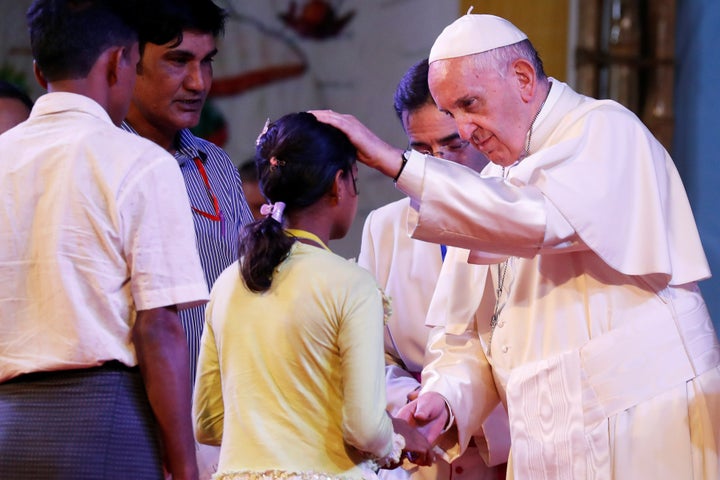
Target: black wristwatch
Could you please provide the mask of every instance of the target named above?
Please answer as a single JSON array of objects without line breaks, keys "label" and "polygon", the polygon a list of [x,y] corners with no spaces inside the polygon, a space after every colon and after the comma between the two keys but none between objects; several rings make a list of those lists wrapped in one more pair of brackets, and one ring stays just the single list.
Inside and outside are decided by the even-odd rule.
[{"label": "black wristwatch", "polygon": [[402,160],[401,166],[396,175],[393,179],[394,182],[397,182],[405,167],[408,161],[410,154],[410,149],[408,149],[403,152],[401,156]]}]

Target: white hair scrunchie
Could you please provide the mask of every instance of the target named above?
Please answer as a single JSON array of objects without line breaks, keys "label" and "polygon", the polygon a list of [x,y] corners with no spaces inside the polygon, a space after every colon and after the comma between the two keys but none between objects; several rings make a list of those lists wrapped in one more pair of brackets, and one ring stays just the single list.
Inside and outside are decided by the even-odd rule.
[{"label": "white hair scrunchie", "polygon": [[274,204],[265,204],[261,206],[260,213],[266,216],[270,216],[279,223],[282,223],[283,214],[286,204],[283,202],[277,202]]}]

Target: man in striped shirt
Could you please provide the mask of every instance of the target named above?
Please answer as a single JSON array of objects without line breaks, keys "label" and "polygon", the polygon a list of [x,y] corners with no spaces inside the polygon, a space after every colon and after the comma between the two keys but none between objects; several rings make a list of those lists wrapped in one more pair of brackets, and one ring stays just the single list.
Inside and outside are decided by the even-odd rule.
[{"label": "man in striped shirt", "polygon": [[[242,190],[238,171],[224,151],[217,146],[192,134],[189,129],[198,124],[201,111],[212,83],[212,60],[217,51],[215,38],[223,32],[226,13],[210,0],[178,0],[155,18],[147,18],[154,28],[145,28],[148,37],[140,39],[141,58],[137,68],[138,75],[129,112],[123,125],[125,129],[150,139],[173,154],[177,160],[184,178],[192,209],[198,250],[209,289],[220,273],[237,259],[238,241],[241,226],[254,220]],[[204,306],[182,311],[180,317],[187,336],[190,353],[190,377],[193,385],[200,338],[204,323]]]}]

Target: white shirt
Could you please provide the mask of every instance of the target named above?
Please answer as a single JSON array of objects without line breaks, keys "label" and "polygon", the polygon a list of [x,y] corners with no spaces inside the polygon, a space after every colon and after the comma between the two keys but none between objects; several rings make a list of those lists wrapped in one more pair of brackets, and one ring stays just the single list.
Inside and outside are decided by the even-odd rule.
[{"label": "white shirt", "polygon": [[[419,372],[423,369],[426,347],[430,328],[425,326],[425,321],[443,262],[440,245],[413,239],[407,233],[407,219],[411,203],[407,197],[374,210],[367,216],[363,230],[361,250],[357,262],[372,273],[391,300],[392,313],[385,327],[386,387],[389,411],[394,414],[407,403],[407,394],[420,387]],[[476,480],[498,478],[498,470],[488,466],[506,462],[509,448],[509,434],[506,411],[500,406],[483,425],[475,440],[478,448],[469,450],[450,465],[440,459],[429,468],[405,464],[406,471],[400,468],[379,472],[384,480],[410,478],[415,480],[452,478],[456,480],[471,479]],[[451,259],[466,264],[467,251],[464,259]],[[457,249],[449,248],[448,252],[451,256]]]},{"label": "white shirt", "polygon": [[[402,369],[409,375],[421,373],[429,328],[424,327],[425,318],[442,264],[441,247],[437,244],[412,239],[407,232],[407,216],[410,205],[407,197],[374,210],[368,214],[364,226],[358,264],[371,272],[391,300],[392,313],[386,325],[385,344],[386,362]],[[388,399],[394,412],[407,403],[405,390],[396,400],[391,394]],[[420,384],[412,378],[412,385],[408,385],[408,392]]]},{"label": "white shirt", "polygon": [[187,195],[176,160],[153,143],[123,131],[113,125],[105,110],[90,98],[70,93],[49,93],[38,99],[28,121],[0,138],[4,161],[0,162],[0,226],[0,382],[27,372],[90,367],[114,359],[133,367],[137,362],[129,334],[137,311],[172,305],[188,306],[207,301],[208,293],[198,257]]}]

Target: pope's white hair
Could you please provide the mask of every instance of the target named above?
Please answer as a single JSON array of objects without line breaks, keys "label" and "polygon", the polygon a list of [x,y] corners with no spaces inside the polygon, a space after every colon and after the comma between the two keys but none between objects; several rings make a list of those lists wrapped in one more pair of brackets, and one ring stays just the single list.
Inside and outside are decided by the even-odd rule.
[{"label": "pope's white hair", "polygon": [[537,52],[528,39],[516,43],[473,55],[474,67],[480,71],[486,71],[490,70],[497,71],[500,76],[504,77],[510,66],[516,59],[523,59],[532,64],[539,79],[546,78],[542,62]]}]

